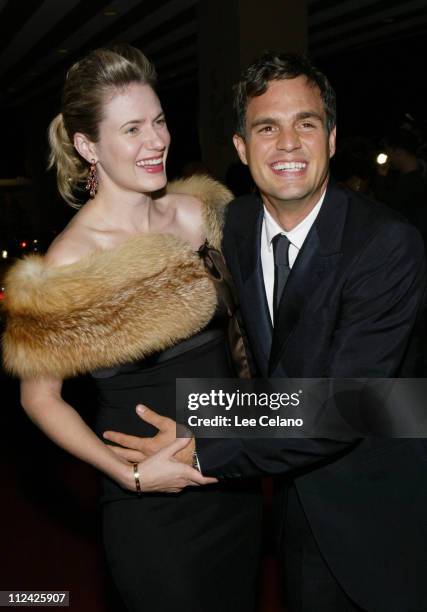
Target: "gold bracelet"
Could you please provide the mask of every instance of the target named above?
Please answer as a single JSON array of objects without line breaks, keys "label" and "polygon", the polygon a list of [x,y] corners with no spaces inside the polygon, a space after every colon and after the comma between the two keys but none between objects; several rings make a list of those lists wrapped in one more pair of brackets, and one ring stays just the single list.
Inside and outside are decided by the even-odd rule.
[{"label": "gold bracelet", "polygon": [[140,481],[139,479],[140,475],[138,469],[138,465],[137,463],[133,463],[133,468],[135,484],[136,492],[139,497],[142,493]]}]

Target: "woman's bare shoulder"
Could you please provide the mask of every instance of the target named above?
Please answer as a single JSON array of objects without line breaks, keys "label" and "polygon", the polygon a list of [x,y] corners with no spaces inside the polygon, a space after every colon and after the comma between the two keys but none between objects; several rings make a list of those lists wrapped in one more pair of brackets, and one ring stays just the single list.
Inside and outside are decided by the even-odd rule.
[{"label": "woman's bare shoulder", "polygon": [[193,195],[181,194],[170,194],[171,202],[175,212],[175,223],[179,232],[188,240],[194,245],[200,246],[205,240],[205,234],[203,209],[203,205],[202,201]]},{"label": "woman's bare shoulder", "polygon": [[171,194],[170,197],[173,201],[173,205],[179,215],[189,220],[202,222],[203,218],[203,204],[201,200],[197,197],[192,195],[186,194]]},{"label": "woman's bare shoulder", "polygon": [[96,243],[91,235],[91,233],[78,225],[69,225],[55,239],[51,244],[45,256],[45,260],[51,267],[73,264],[97,249]]}]

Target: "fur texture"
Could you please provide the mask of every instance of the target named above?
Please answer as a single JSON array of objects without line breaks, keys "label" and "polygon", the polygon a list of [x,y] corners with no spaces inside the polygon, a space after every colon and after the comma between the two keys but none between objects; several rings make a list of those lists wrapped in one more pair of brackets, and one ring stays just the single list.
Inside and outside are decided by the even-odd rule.
[{"label": "fur texture", "polygon": [[[20,377],[41,377],[52,376],[64,378],[93,370],[136,360],[173,345],[201,330],[212,318],[216,305],[216,292],[204,269],[204,264],[187,243],[174,236],[165,234],[146,234],[132,238],[113,250],[94,253],[73,264],[59,267],[48,267],[41,256],[30,256],[16,264],[10,271],[6,280],[6,297],[4,303],[7,321],[3,342],[4,365],[9,372]],[[187,193],[200,198],[204,203],[207,238],[218,247],[220,243],[224,206],[231,198],[231,193],[209,177],[197,177],[171,184],[168,192]]]}]

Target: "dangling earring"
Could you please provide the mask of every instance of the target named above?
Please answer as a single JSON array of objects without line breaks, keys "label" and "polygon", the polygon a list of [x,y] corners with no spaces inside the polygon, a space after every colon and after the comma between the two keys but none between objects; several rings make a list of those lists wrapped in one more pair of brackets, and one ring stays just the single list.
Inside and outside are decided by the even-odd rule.
[{"label": "dangling earring", "polygon": [[91,198],[94,198],[97,192],[99,182],[98,181],[97,171],[96,166],[96,160],[92,158],[91,163],[90,170],[89,174],[87,178],[86,186],[86,190],[88,190]]}]

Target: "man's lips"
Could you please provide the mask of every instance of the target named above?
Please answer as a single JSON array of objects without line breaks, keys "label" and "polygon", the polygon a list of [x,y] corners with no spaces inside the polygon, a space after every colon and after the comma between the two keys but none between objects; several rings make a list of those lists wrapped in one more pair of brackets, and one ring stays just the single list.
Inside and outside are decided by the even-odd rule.
[{"label": "man's lips", "polygon": [[149,173],[158,173],[164,171],[163,156],[158,157],[148,158],[142,160],[138,160],[136,163],[137,167],[142,169]]},{"label": "man's lips", "polygon": [[270,166],[274,173],[282,176],[293,177],[298,177],[304,175],[308,166],[308,162],[300,160],[298,161],[287,161],[279,160],[281,161],[276,161],[270,164]]}]

